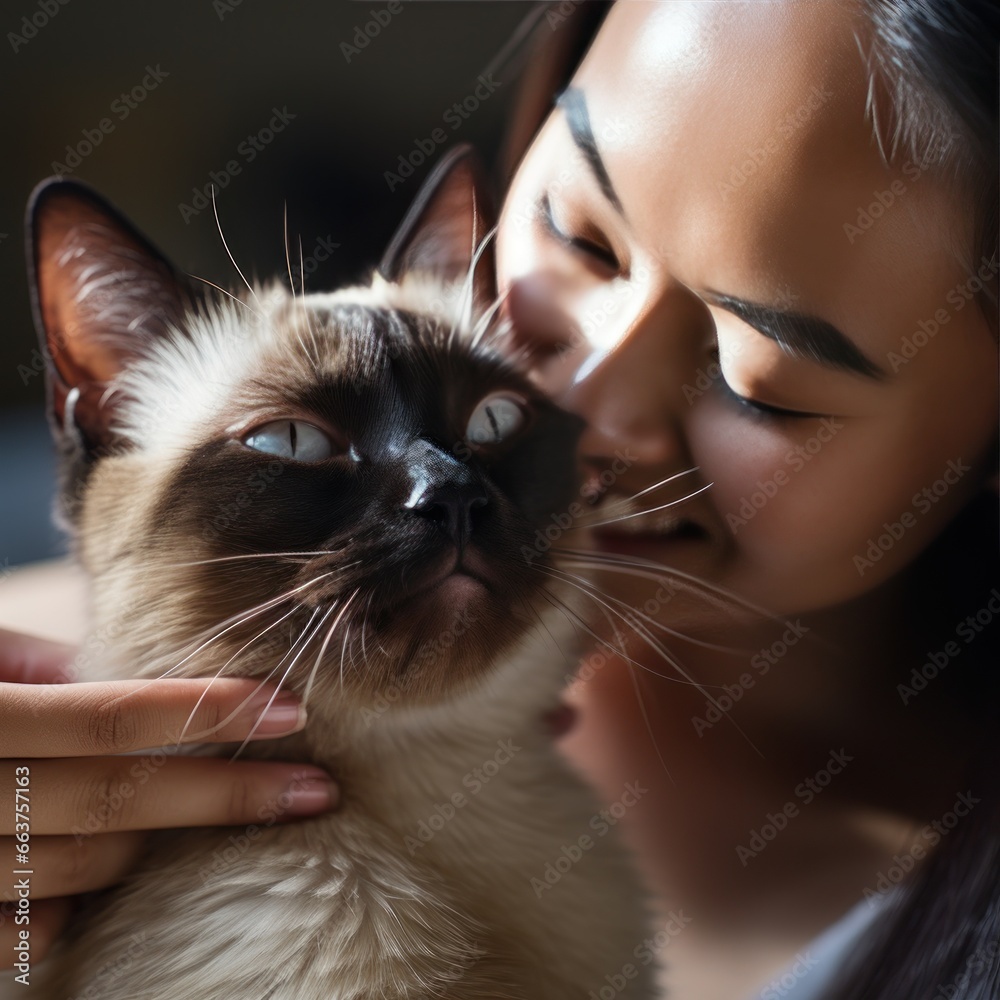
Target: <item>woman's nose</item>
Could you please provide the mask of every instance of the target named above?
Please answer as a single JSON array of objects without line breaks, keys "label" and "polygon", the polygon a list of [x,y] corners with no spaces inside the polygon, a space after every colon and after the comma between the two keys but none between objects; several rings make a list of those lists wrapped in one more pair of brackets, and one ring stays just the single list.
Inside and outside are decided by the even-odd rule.
[{"label": "woman's nose", "polygon": [[613,332],[604,329],[598,337],[580,339],[567,358],[559,403],[584,418],[588,424],[580,440],[580,454],[598,459],[615,454],[616,449],[629,448],[638,463],[673,469],[692,464],[684,433],[691,402],[683,390],[697,366],[698,348],[706,343],[706,314],[700,303],[690,301],[690,294],[678,287],[663,291],[644,306],[624,329]]}]

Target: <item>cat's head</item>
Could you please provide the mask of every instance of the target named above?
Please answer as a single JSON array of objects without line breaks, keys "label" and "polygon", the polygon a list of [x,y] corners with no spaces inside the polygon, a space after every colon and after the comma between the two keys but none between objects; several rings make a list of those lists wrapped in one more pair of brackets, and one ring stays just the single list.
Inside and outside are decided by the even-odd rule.
[{"label": "cat's head", "polygon": [[572,505],[578,420],[555,407],[491,345],[492,266],[487,253],[474,257],[490,224],[473,159],[461,149],[450,156],[425,187],[370,284],[326,294],[292,294],[279,284],[232,297],[199,292],[115,210],[79,182],[52,180],[35,189],[29,208],[31,284],[38,328],[48,357],[50,415],[62,460],[62,512],[91,581],[96,631],[109,637],[114,660],[145,676],[231,674],[280,677],[301,690],[312,676],[318,695],[333,682],[361,702],[391,689],[414,702],[438,697],[476,678],[529,627],[545,596],[546,530]]}]

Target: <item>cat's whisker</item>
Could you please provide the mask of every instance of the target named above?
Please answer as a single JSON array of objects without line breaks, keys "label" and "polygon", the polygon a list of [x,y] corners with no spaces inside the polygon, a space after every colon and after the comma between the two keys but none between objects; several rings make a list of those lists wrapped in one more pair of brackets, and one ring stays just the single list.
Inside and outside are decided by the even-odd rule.
[{"label": "cat's whisker", "polygon": [[[605,613],[609,612],[621,620],[645,642],[647,646],[673,667],[681,676],[725,716],[728,721],[756,752],[763,758],[763,755],[738,724],[722,708],[709,690],[710,686],[723,690],[725,685],[705,685],[695,680],[683,667],[647,629],[610,605],[584,585],[575,584],[570,580],[563,581],[577,586],[578,590],[590,598],[604,609]],[[608,618],[617,639],[622,640],[613,622]],[[656,671],[646,670],[655,675]],[[555,575],[556,580],[562,578]],[[644,704],[642,710],[645,717]]]},{"label": "cat's whisker", "polygon": [[[309,696],[321,661],[333,632],[337,626],[335,622],[327,632],[321,645],[319,651],[311,669],[305,686],[302,698],[303,704],[308,705]],[[322,630],[328,618],[337,608],[339,602],[334,601],[331,605],[319,623],[318,629]]]},{"label": "cat's whisker", "polygon": [[[235,760],[251,740],[259,727],[261,722],[280,692],[285,682],[303,653],[317,633],[318,628],[309,633],[313,623],[321,612],[321,607],[316,607],[302,631],[285,655],[266,677],[265,681],[269,679],[287,658],[292,655],[290,662],[267,703],[262,709],[250,731],[230,760]],[[299,646],[298,652],[291,654]]]},{"label": "cat's whisker", "polygon": [[213,184],[211,191],[213,211],[222,243],[230,260],[246,286],[253,297],[260,306],[260,301],[254,290],[239,267],[226,241],[221,225],[218,212],[215,194],[215,188]]},{"label": "cat's whisker", "polygon": [[[494,226],[484,235],[476,247],[476,241],[478,229],[479,215],[475,205],[475,195],[473,195],[473,208],[472,253],[467,273],[460,290],[459,304],[461,309],[459,327],[465,329],[471,326],[474,301],[475,285],[474,281],[475,271],[483,254],[498,231],[498,227]],[[454,326],[451,331],[453,336],[457,334],[457,330]]]},{"label": "cat's whisker", "polygon": [[219,285],[203,277],[189,273],[189,277],[202,282],[218,290],[231,299],[236,303],[250,311],[253,315],[259,319],[263,319],[262,314],[257,311],[248,303]]},{"label": "cat's whisker", "polygon": [[351,603],[360,591],[358,587],[345,601],[327,633],[315,662],[303,699],[304,703],[307,699],[313,682],[313,678],[317,672],[328,645],[340,622],[349,607]]},{"label": "cat's whisker", "polygon": [[320,575],[278,596],[267,601],[248,611],[239,613],[222,623],[224,627],[186,656],[178,663],[160,675],[160,679],[167,677],[207,647],[252,618],[279,604],[328,577],[334,575],[332,571]]},{"label": "cat's whisker", "polygon": [[[293,608],[267,626],[241,647],[223,664],[202,693],[192,710],[178,738],[177,747],[181,745],[189,727],[194,718],[198,708],[208,693],[212,683],[220,677],[233,661],[237,659],[246,649],[255,643],[264,635],[290,617],[297,610]],[[249,703],[255,695],[259,687],[244,699],[237,708],[217,724],[216,728],[220,728],[227,724],[241,712]]]},{"label": "cat's whisker", "polygon": [[755,618],[788,624],[780,617],[739,595],[683,571],[643,557],[627,557],[590,550],[554,547],[551,551],[562,560],[567,556],[575,559],[584,566],[631,575],[641,578],[659,581],[669,580],[672,585],[678,586],[711,602],[717,609],[732,612],[733,606],[737,606],[753,614]]},{"label": "cat's whisker", "polygon": [[629,497],[629,500],[634,500],[678,479],[696,472],[700,471],[700,467],[692,467],[673,474],[662,480],[643,489]]},{"label": "cat's whisker", "polygon": [[555,594],[543,587],[542,592],[544,598],[570,621],[594,639],[601,645],[609,649],[626,661],[644,670],[665,681],[685,686],[690,686],[680,678],[660,673],[647,665],[633,659],[624,649],[614,645],[590,627],[582,616],[581,616]]},{"label": "cat's whisker", "polygon": [[[252,559],[260,559],[284,557],[306,557],[332,554],[333,550],[322,550],[308,551],[298,550],[296,551],[257,553],[242,554],[210,558],[210,559],[181,562],[160,564],[165,567],[186,567]],[[338,570],[357,565],[359,561],[338,566]]]},{"label": "cat's whisker", "polygon": [[[628,619],[624,613],[616,609],[584,584],[575,581],[572,577],[568,577],[546,568],[536,566],[534,568],[555,579],[574,587],[597,604],[608,609],[645,640],[648,646],[655,652],[691,685],[704,692],[704,687],[688,675],[676,660],[656,638],[651,635],[646,634],[642,626]],[[650,670],[651,674],[657,672]]]},{"label": "cat's whisker", "polygon": [[628,513],[598,521],[591,521],[581,520],[581,527],[594,528],[624,520],[665,510],[688,501],[712,487],[715,483],[709,483],[686,495],[670,502],[656,507]]},{"label": "cat's whisker", "polygon": [[296,293],[295,282],[291,266],[290,259],[289,236],[288,223],[287,200],[283,204],[283,228],[284,246],[287,272],[289,280],[291,294],[294,302],[296,301]]},{"label": "cat's whisker", "polygon": [[555,566],[554,569],[589,587],[596,593],[622,608],[670,636],[695,646],[700,646],[704,649],[711,649],[718,653],[725,653],[735,655],[749,655],[751,650],[737,649],[732,646],[721,646],[716,643],[706,641],[673,629],[636,608],[603,590],[592,580],[587,580],[566,570],[561,566]]},{"label": "cat's whisker", "polygon": [[482,340],[490,329],[490,325],[496,314],[508,297],[510,292],[509,288],[497,296],[494,301],[478,320],[471,333],[470,343],[473,348],[479,347]]},{"label": "cat's whisker", "polygon": [[[313,353],[312,358],[306,350],[306,357],[312,361],[314,370],[318,371],[321,359],[319,345],[316,339],[316,332],[313,328],[312,321],[312,315],[308,309],[304,308],[301,311],[306,323],[306,328],[309,332],[309,338],[313,346]],[[304,299],[306,295],[306,265],[305,256],[302,249],[302,237],[299,235],[299,300]],[[298,329],[295,334],[298,336]],[[305,350],[305,344],[302,349]]]}]

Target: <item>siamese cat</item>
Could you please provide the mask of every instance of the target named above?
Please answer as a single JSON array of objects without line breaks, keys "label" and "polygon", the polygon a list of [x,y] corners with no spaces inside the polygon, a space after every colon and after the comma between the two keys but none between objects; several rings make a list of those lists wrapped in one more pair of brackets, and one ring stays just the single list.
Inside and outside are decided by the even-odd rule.
[{"label": "siamese cat", "polygon": [[246,744],[243,756],[313,761],[330,771],[341,788],[341,805],[328,815],[287,824],[263,820],[253,829],[185,829],[152,834],[143,860],[120,886],[95,895],[36,975],[33,996],[114,1000],[577,1000],[653,997],[653,969],[634,958],[648,932],[647,899],[615,830],[594,833],[600,803],[558,755],[541,723],[581,651],[571,598],[544,569],[555,565],[537,535],[579,495],[573,453],[581,423],[555,406],[497,350],[486,203],[471,152],[459,147],[436,169],[369,283],[324,294],[297,294],[279,285],[216,298],[198,292],[111,206],[75,180],[49,180],[35,190],[29,208],[31,284],[37,324],[49,359],[49,404],[62,467],[61,510],[90,583],[92,629],[108,643],[89,679],[232,675],[277,680],[306,699],[309,724],[295,736]]}]

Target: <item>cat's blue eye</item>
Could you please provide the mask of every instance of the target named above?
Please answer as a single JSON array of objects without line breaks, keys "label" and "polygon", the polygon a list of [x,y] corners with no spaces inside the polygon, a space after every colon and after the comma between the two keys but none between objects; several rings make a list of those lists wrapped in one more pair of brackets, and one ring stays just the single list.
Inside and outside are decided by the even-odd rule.
[{"label": "cat's blue eye", "polygon": [[523,403],[517,398],[508,394],[494,393],[483,398],[474,409],[468,421],[465,436],[467,442],[476,445],[488,445],[503,442],[517,432],[525,424],[526,416]]},{"label": "cat's blue eye", "polygon": [[269,455],[308,463],[322,461],[331,457],[334,453],[333,443],[327,434],[312,424],[299,420],[277,420],[254,429],[241,440],[249,448]]}]

